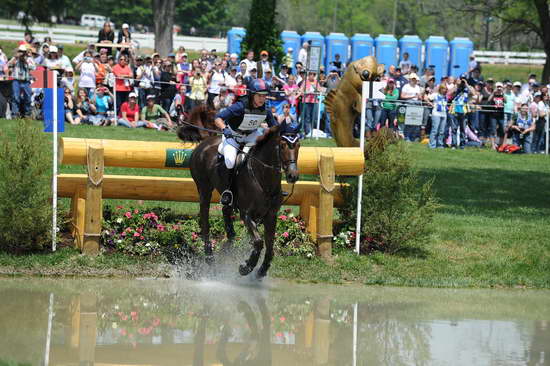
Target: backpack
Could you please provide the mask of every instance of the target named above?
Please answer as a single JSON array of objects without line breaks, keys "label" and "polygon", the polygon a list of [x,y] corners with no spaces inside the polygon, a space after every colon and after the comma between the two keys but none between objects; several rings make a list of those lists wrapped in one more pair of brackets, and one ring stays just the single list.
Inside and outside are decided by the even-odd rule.
[{"label": "backpack", "polygon": [[521,148],[520,147],[515,145],[503,144],[498,148],[498,152],[512,154],[521,152]]}]

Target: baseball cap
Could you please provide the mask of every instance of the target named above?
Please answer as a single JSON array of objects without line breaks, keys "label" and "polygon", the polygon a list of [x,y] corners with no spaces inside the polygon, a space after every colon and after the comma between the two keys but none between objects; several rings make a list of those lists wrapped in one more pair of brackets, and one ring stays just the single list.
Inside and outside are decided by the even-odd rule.
[{"label": "baseball cap", "polygon": [[153,58],[157,56],[160,56],[159,53],[153,53],[152,56]]},{"label": "baseball cap", "polygon": [[395,83],[395,80],[393,78],[389,78],[387,81],[387,83]]},{"label": "baseball cap", "polygon": [[292,49],[294,48],[290,47],[286,50],[291,52],[294,50]]},{"label": "baseball cap", "polygon": [[256,71],[258,70],[254,67],[250,69],[251,73],[252,71]]},{"label": "baseball cap", "polygon": [[419,79],[416,73],[412,73],[410,74],[409,74],[408,78],[409,80],[413,80],[414,79],[419,80]]},{"label": "baseball cap", "polygon": [[188,57],[188,54],[184,52],[182,55],[182,57]]},{"label": "baseball cap", "polygon": [[175,57],[175,54],[173,53],[169,53],[167,57]]},{"label": "baseball cap", "polygon": [[147,95],[146,100],[153,99],[155,99],[155,96],[153,95]]},{"label": "baseball cap", "polygon": [[57,48],[60,50],[63,50],[64,49],[64,45],[63,44],[59,44],[58,46],[57,44]]},{"label": "baseball cap", "polygon": [[27,50],[27,46],[25,44],[21,44],[18,48],[18,51],[26,52]]},{"label": "baseball cap", "polygon": [[503,87],[504,86],[502,82],[496,82],[495,86],[498,88],[499,87]]},{"label": "baseball cap", "polygon": [[128,94],[129,98],[133,98],[131,97],[137,98],[137,96],[135,92],[132,92]]},{"label": "baseball cap", "polygon": [[518,81],[517,81],[513,83],[513,86],[516,87],[522,87],[522,83]]},{"label": "baseball cap", "polygon": [[492,78],[488,78],[486,81],[486,83],[494,83],[494,79]]},{"label": "baseball cap", "polygon": [[540,92],[536,92],[534,95],[534,97],[542,97],[542,93]]},{"label": "baseball cap", "polygon": [[129,26],[127,23],[125,23],[122,25],[122,29],[126,29],[130,27]]},{"label": "baseball cap", "polygon": [[57,47],[52,45],[49,49],[50,53],[56,53],[58,52],[58,48]]},{"label": "baseball cap", "polygon": [[231,53],[230,56],[232,58],[238,58],[238,55],[235,53]]},{"label": "baseball cap", "polygon": [[266,50],[262,50],[260,53],[260,55],[268,55],[268,52]]},{"label": "baseball cap", "polygon": [[337,72],[338,70],[335,66],[331,65],[333,66],[330,66],[328,71],[331,72]]}]

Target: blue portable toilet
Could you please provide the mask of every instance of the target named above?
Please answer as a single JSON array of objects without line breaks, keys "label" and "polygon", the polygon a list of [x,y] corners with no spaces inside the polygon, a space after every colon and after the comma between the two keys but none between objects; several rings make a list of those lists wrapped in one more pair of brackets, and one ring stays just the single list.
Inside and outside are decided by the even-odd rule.
[{"label": "blue portable toilet", "polygon": [[326,45],[326,55],[325,70],[328,72],[329,63],[335,60],[335,55],[338,54],[340,55],[340,60],[345,67],[348,63],[349,57],[349,38],[342,33],[331,33],[325,37]]},{"label": "blue portable toilet", "polygon": [[[290,46],[293,50],[292,54],[294,63],[298,60],[298,56],[301,45],[301,38],[299,34],[295,31],[290,31],[286,30],[282,32],[280,37],[283,42],[283,50],[286,55],[287,50]],[[293,69],[294,72],[294,66]]]},{"label": "blue portable toilet", "polygon": [[430,36],[425,43],[426,50],[425,59],[425,67],[434,67],[435,73],[436,83],[439,83],[441,77],[448,75],[448,41],[444,37],[438,36]]},{"label": "blue portable toilet", "polygon": [[368,34],[361,34],[359,33],[354,35],[351,39],[351,58],[350,62],[354,61],[367,56],[372,56],[374,53],[374,41],[372,37]]},{"label": "blue portable toilet", "polygon": [[420,70],[422,67],[421,59],[422,57],[422,40],[418,36],[414,35],[406,35],[399,40],[399,44],[400,52],[399,51],[400,59],[402,62],[404,53],[409,53],[409,59],[413,65],[416,65]]},{"label": "blue portable toilet", "polygon": [[463,37],[455,37],[450,43],[450,52],[449,75],[456,77],[464,73],[468,72],[469,58],[473,52],[473,42],[467,38]]},{"label": "blue portable toilet", "polygon": [[392,65],[398,66],[397,59],[397,51],[398,41],[393,35],[381,34],[375,40],[376,54],[377,62],[385,65],[386,71]]},{"label": "blue portable toilet", "polygon": [[[307,42],[311,40],[311,45],[314,46],[321,46],[321,65],[324,65],[324,60],[326,56],[326,52],[325,43],[324,37],[318,32],[307,32],[302,35],[301,39],[301,43]],[[305,68],[308,65],[304,65]]]},{"label": "blue portable toilet", "polygon": [[244,28],[240,27],[233,27],[232,29],[227,32],[228,51],[231,55],[231,53],[235,53],[240,56],[238,57],[240,58],[241,47],[240,47],[242,40],[246,34],[246,30]]}]

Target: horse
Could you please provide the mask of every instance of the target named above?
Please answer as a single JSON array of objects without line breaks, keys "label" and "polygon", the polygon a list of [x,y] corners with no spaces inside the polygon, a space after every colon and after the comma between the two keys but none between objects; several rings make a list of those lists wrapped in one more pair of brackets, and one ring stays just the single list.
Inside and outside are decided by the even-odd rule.
[{"label": "horse", "polygon": [[[257,143],[245,156],[245,160],[237,166],[232,185],[234,198],[232,206],[224,206],[222,211],[229,247],[236,236],[233,225],[233,210],[237,209],[253,241],[253,249],[245,263],[239,266],[239,272],[243,277],[253,271],[257,264],[265,242],[266,252],[262,263],[256,275],[258,279],[266,276],[274,254],[273,247],[277,215],[282,203],[283,196],[281,188],[282,169],[285,173],[288,184],[294,184],[299,178],[297,163],[299,148],[299,135],[294,132],[281,132],[282,125],[276,125],[265,130],[263,135],[258,138]],[[190,159],[190,168],[192,177],[198,189],[200,200],[200,233],[207,259],[213,257],[213,249],[209,239],[209,210],[212,193],[215,188],[221,193],[224,188],[219,166],[225,162],[218,155],[218,146],[222,140],[218,135],[204,139],[194,150]],[[258,225],[264,223],[264,238],[262,239],[258,230]]]},{"label": "horse", "polygon": [[[206,104],[195,106],[192,110],[191,110],[188,117],[188,121],[181,122],[180,126],[177,130],[177,134],[180,139],[184,141],[196,142],[200,142],[210,136],[215,136],[214,131],[218,130],[214,122],[215,116],[217,112],[213,109],[209,108]],[[183,116],[183,112],[179,115]]]}]

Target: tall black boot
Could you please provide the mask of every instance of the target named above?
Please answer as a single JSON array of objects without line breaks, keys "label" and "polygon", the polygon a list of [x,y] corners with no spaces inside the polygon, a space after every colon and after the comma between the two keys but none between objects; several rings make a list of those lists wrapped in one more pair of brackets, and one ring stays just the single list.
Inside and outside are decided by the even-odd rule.
[{"label": "tall black boot", "polygon": [[233,194],[231,190],[232,183],[234,171],[234,169],[227,169],[223,162],[220,171],[220,176],[224,189],[221,195],[220,203],[225,206],[229,206],[233,205]]}]

